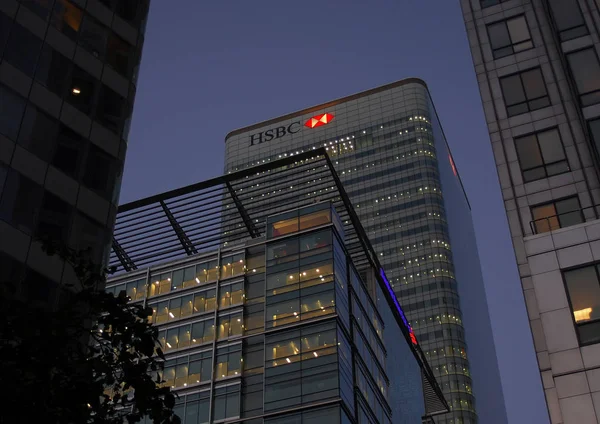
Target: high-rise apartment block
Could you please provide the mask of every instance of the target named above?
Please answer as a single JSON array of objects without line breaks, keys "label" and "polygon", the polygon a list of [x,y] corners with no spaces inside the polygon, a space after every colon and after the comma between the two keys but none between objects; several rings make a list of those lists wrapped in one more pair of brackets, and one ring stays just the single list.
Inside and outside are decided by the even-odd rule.
[{"label": "high-rise apartment block", "polygon": [[[281,424],[417,423],[449,410],[428,362],[397,300],[376,255],[323,148],[297,155],[119,206],[111,262],[120,275],[108,281],[107,290],[115,294],[125,291],[132,300],[153,308],[152,320],[159,328],[159,338],[167,357],[159,378],[179,395],[174,410],[184,424],[220,423]],[[282,184],[292,178],[297,186],[295,191],[281,190]],[[312,192],[322,190],[323,195],[316,199]]]},{"label": "high-rise apartment block", "polygon": [[[233,131],[226,136],[225,172],[234,172],[283,158],[289,158],[324,147],[327,151],[383,267],[450,405],[451,413],[436,418],[436,423],[471,424],[478,422],[477,412],[484,423],[506,423],[506,415],[486,299],[468,202],[426,85],[420,79],[406,79]],[[251,182],[239,194],[240,198],[268,199],[272,192]],[[300,188],[292,179],[284,180],[278,190],[292,193]],[[312,195],[317,199],[326,192],[315,188]],[[314,169],[314,184],[319,185],[318,169]]]},{"label": "high-rise apartment block", "polygon": [[600,223],[598,217],[600,198],[600,61],[598,57],[600,16],[598,2],[585,0],[461,0],[462,7],[517,261],[542,383],[551,423],[600,423],[600,413]]},{"label": "high-rise apartment block", "polygon": [[131,117],[148,7],[148,0],[0,0],[0,282],[24,280],[19,289],[21,295],[50,302],[55,299],[58,285],[72,276],[57,257],[48,257],[41,249],[40,239],[49,238],[77,249],[91,249],[92,259],[99,263],[108,256],[115,217]]}]

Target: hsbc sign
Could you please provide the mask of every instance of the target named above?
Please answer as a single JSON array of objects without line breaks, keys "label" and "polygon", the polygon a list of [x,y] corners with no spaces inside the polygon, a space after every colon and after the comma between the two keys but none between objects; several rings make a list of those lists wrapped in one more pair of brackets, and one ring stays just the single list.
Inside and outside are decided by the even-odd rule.
[{"label": "hsbc sign", "polygon": [[[301,121],[297,121],[285,126],[281,126],[269,129],[268,130],[250,135],[250,144],[251,146],[283,137],[288,134],[293,134],[299,132],[302,128]],[[311,129],[326,125],[334,119],[334,115],[329,113],[318,115],[307,120],[304,124],[304,126]]]}]

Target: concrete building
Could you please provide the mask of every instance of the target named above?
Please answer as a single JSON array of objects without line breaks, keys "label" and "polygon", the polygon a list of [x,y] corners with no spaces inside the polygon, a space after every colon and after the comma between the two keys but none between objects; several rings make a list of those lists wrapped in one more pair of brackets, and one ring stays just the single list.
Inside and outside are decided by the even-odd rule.
[{"label": "concrete building", "polygon": [[[451,413],[436,419],[436,423],[469,424],[477,423],[477,412],[482,423],[506,423],[506,415],[484,288],[468,202],[426,85],[420,79],[406,79],[233,131],[226,136],[225,172],[234,172],[283,158],[290,158],[323,146],[328,153],[368,236],[389,278],[450,405]],[[250,183],[240,194],[240,198],[261,196],[268,199],[270,192]],[[278,190],[293,192],[300,187],[290,178]],[[314,198],[324,195],[325,191],[313,190]]]},{"label": "concrete building", "polygon": [[550,419],[551,423],[600,423],[600,281],[597,265],[600,260],[600,224],[598,220],[600,155],[600,62],[598,58],[600,14],[598,2],[583,0],[461,0],[461,3],[509,224]]},{"label": "concrete building", "polygon": [[110,236],[114,223],[134,99],[148,6],[147,0],[0,0],[0,282],[24,280],[19,289],[22,295],[52,303],[56,299],[58,285],[71,275],[57,257],[48,257],[41,249],[40,239],[49,238],[79,249],[91,248],[92,258],[98,262],[105,260],[109,254]]},{"label": "concrete building", "polygon": [[[125,290],[132,300],[153,308],[152,320],[159,328],[159,337],[167,358],[160,378],[178,394],[175,411],[184,424],[223,422],[255,424],[417,423],[448,410],[440,389],[371,246],[322,147],[314,151],[248,169],[119,206],[111,262],[120,274],[108,282],[107,290],[115,294]],[[242,197],[249,183],[269,189],[270,196]],[[277,189],[291,176],[299,188],[294,192]],[[311,192],[327,187],[327,193],[316,203]],[[311,169],[320,168],[320,183],[314,184]],[[225,237],[221,228],[230,227]],[[355,264],[362,263],[360,274]]]}]

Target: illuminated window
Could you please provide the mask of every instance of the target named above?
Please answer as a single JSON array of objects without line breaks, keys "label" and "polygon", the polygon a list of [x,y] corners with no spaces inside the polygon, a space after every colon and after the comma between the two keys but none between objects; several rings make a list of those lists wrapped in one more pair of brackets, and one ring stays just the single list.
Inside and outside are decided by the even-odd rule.
[{"label": "illuminated window", "polygon": [[160,274],[152,276],[150,286],[149,293],[149,297],[155,296],[161,294],[167,293],[171,291],[171,272]]},{"label": "illuminated window", "polygon": [[233,283],[235,284],[222,285],[220,288],[220,307],[225,307],[242,303],[243,301],[243,282]]},{"label": "illuminated window", "polygon": [[238,254],[234,255],[226,256],[221,258],[221,274],[220,278],[225,278],[243,274],[244,272],[244,254]]},{"label": "illuminated window", "polygon": [[600,342],[600,279],[599,277],[600,265],[592,265],[564,272],[564,278],[571,307],[579,339],[581,345],[596,343]]},{"label": "illuminated window", "polygon": [[220,316],[218,322],[218,339],[242,335],[243,331],[242,313],[240,312],[224,316]]},{"label": "illuminated window", "polygon": [[240,343],[235,345],[219,348],[217,351],[217,357],[215,373],[215,379],[224,379],[222,378],[237,376],[241,375],[242,351],[242,345]]},{"label": "illuminated window", "polygon": [[533,225],[534,232],[537,234],[582,223],[584,221],[578,198],[577,196],[572,197],[556,201],[546,204],[532,207]]}]

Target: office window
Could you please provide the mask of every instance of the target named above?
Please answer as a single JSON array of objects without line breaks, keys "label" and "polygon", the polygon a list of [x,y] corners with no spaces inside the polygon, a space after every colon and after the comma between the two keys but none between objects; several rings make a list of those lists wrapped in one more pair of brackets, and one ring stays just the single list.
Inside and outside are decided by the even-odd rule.
[{"label": "office window", "polygon": [[96,115],[96,119],[115,133],[119,134],[121,126],[124,108],[126,103],[124,98],[106,86],[102,85],[100,92]]},{"label": "office window", "polygon": [[98,264],[103,260],[108,252],[108,246],[106,242],[107,230],[101,224],[81,213],[76,213],[73,227],[71,233],[71,247],[84,251],[89,250],[91,260]]},{"label": "office window", "polygon": [[107,63],[116,71],[128,79],[130,79],[132,67],[132,58],[134,51],[133,47],[128,43],[113,33],[111,33],[108,39],[107,48]]},{"label": "office window", "polygon": [[42,45],[42,40],[19,24],[15,23],[12,27],[5,51],[3,59],[30,77],[33,77],[37,61]]},{"label": "office window", "polygon": [[79,169],[82,161],[83,153],[88,141],[83,137],[64,125],[60,124],[56,141],[56,148],[52,159],[51,164],[66,174],[77,180],[79,177]]},{"label": "office window", "polygon": [[242,303],[243,301],[243,282],[232,283],[234,284],[222,285],[220,288],[220,307],[222,308]]},{"label": "office window", "polygon": [[218,339],[222,339],[230,337],[238,336],[242,335],[243,329],[242,313],[240,312],[229,314],[230,315],[219,316],[218,321]]},{"label": "office window", "polygon": [[237,376],[241,375],[242,344],[240,343],[234,345],[218,348],[217,353],[215,376],[215,379],[222,379],[228,377]]},{"label": "office window", "polygon": [[533,45],[525,16],[519,16],[504,21],[495,23],[488,25],[488,33],[494,58],[496,59],[526,50],[531,49]]},{"label": "office window", "polygon": [[575,225],[584,222],[582,211],[580,209],[580,204],[577,196],[575,196],[546,204],[532,207],[533,225],[533,229],[536,234],[547,232],[557,229]]},{"label": "office window", "polygon": [[565,154],[558,129],[553,129],[517,138],[514,140],[524,181],[528,182],[569,171],[569,166]]},{"label": "office window", "polygon": [[25,233],[32,234],[34,228],[36,215],[41,203],[43,190],[40,186],[17,172],[13,170],[9,169],[4,188],[0,195],[0,219],[6,221]]},{"label": "office window", "polygon": [[81,24],[79,39],[79,43],[97,58],[103,59],[105,55],[108,33],[108,29],[91,16],[86,14]]},{"label": "office window", "polygon": [[523,113],[539,109],[550,105],[550,102],[542,73],[540,68],[534,68],[520,73],[505,77],[499,79],[506,106],[508,116],[514,116]]},{"label": "office window", "polygon": [[91,110],[92,101],[94,97],[95,88],[97,80],[81,68],[75,65],[71,77],[71,81],[69,87],[69,91],[67,96],[67,100],[85,114],[90,114]]},{"label": "office window", "polygon": [[565,41],[588,34],[588,30],[586,26],[585,21],[580,8],[578,0],[549,0],[549,3],[553,18],[558,31],[560,40]]},{"label": "office window", "polygon": [[48,19],[54,0],[20,0],[20,3],[26,7],[31,11],[40,17],[45,20]]},{"label": "office window", "polygon": [[119,171],[119,167],[116,159],[101,149],[90,143],[84,171],[82,181],[86,186],[99,194],[106,199],[110,199],[117,175]]},{"label": "office window", "polygon": [[40,54],[35,75],[35,79],[55,94],[62,97],[68,85],[68,73],[70,68],[71,62],[65,57],[47,44],[44,44]]},{"label": "office window", "polygon": [[67,242],[68,232],[70,222],[70,218],[73,207],[56,196],[48,192],[45,192],[44,198],[40,209],[36,233],[37,237],[65,243]]},{"label": "office window", "polygon": [[226,278],[234,276],[244,274],[244,254],[242,253],[240,254],[225,256],[221,258],[221,278]]},{"label": "office window", "polygon": [[229,418],[239,417],[240,413],[240,387],[239,383],[234,385],[220,387],[216,387],[214,392],[213,421],[222,420]]},{"label": "office window", "polygon": [[51,22],[52,25],[72,40],[75,40],[80,27],[83,14],[82,10],[67,0],[57,0],[54,6]]},{"label": "office window", "polygon": [[22,97],[0,84],[0,133],[13,140],[16,140],[18,135],[20,124],[25,110],[26,102]]},{"label": "office window", "polygon": [[593,145],[595,146],[596,151],[600,156],[600,119],[594,119],[596,120],[592,120],[588,121],[588,124],[591,137]]},{"label": "office window", "polygon": [[484,8],[496,5],[508,0],[480,0],[481,6],[481,8]]},{"label": "office window", "polygon": [[6,15],[0,11],[0,57],[2,56],[6,43],[8,39],[12,24],[13,24],[13,20]]},{"label": "office window", "polygon": [[33,105],[28,104],[18,138],[18,143],[29,151],[45,161],[50,161],[53,151],[58,125],[57,121],[44,113]]},{"label": "office window", "polygon": [[600,102],[600,64],[594,48],[590,48],[573,53],[567,54],[567,59],[571,71],[574,78],[582,106],[592,105]]},{"label": "office window", "polygon": [[571,309],[573,313],[580,344],[583,345],[600,342],[600,280],[599,275],[600,269],[600,265],[596,264],[564,272],[564,278],[567,289]]}]

